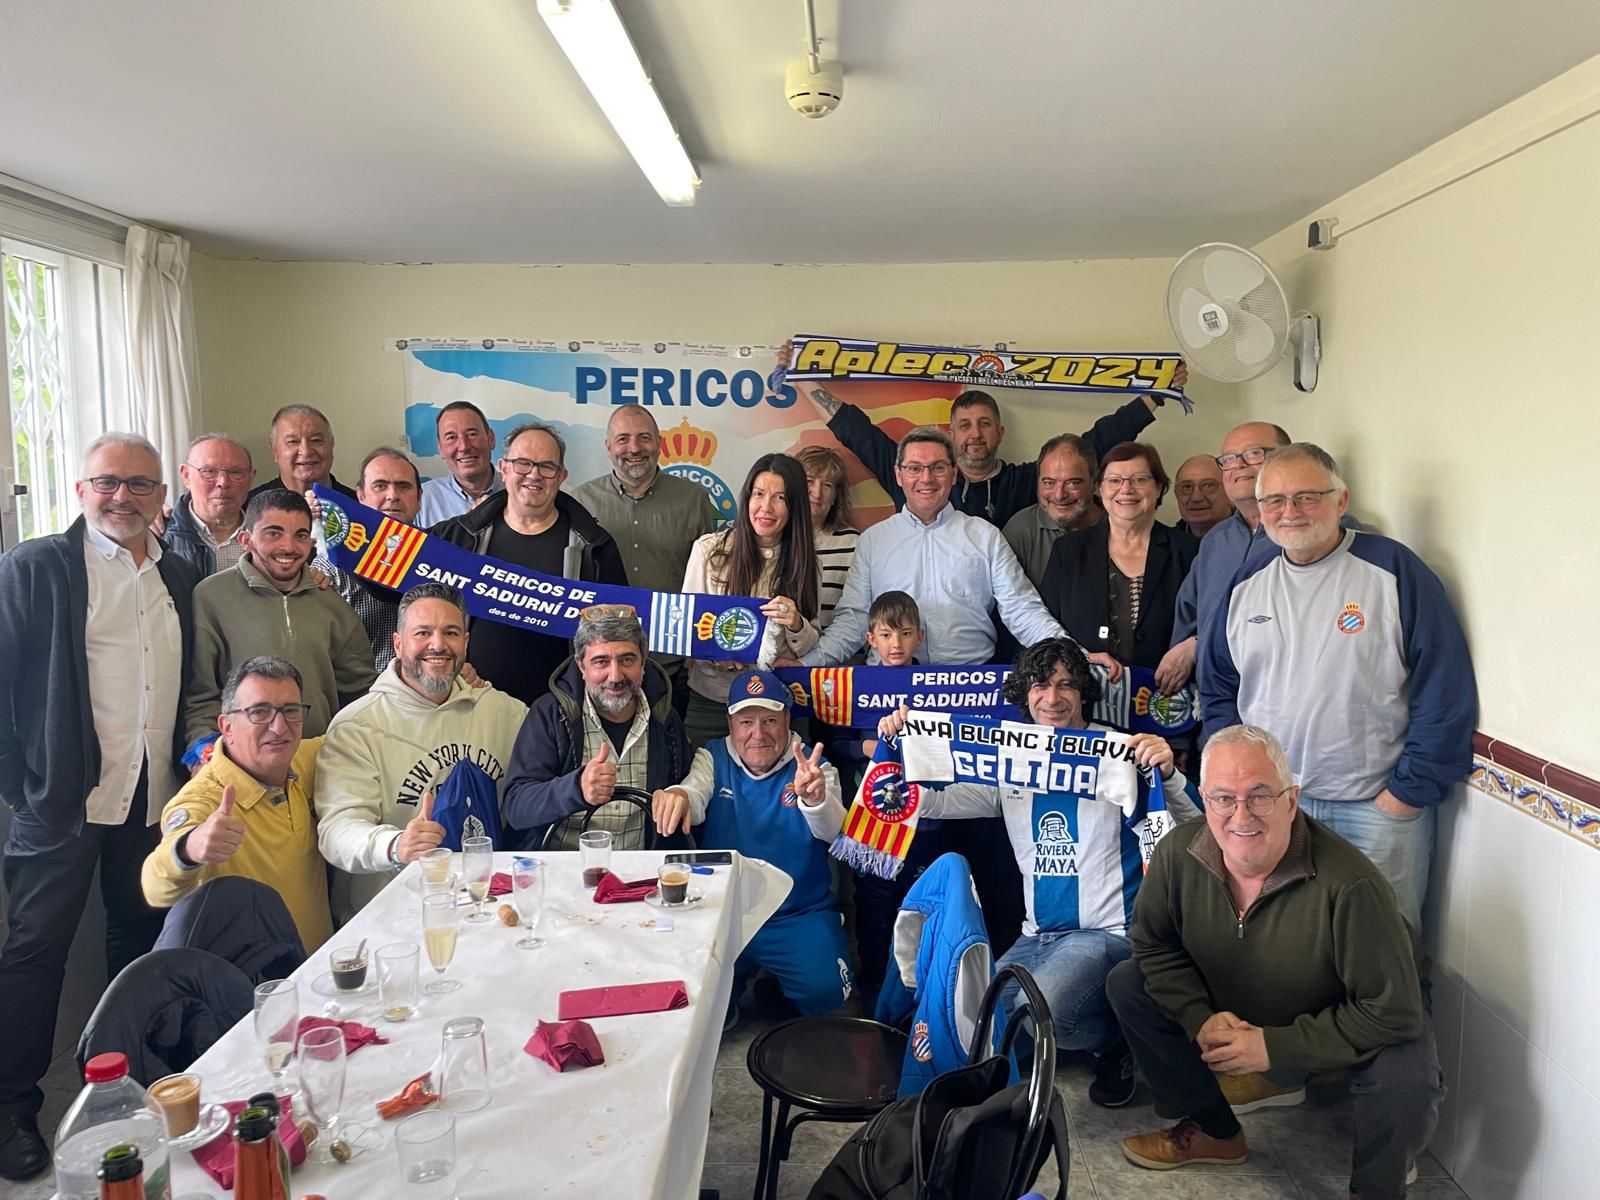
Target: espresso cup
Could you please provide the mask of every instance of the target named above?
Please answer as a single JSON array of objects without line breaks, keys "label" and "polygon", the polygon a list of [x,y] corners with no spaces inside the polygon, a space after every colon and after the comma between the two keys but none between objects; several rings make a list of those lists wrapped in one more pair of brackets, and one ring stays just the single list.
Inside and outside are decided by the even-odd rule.
[{"label": "espresso cup", "polygon": [[349,947],[334,950],[330,957],[330,973],[336,989],[340,991],[358,991],[365,985],[367,977],[368,962],[365,950],[358,954],[358,947]]},{"label": "espresso cup", "polygon": [[680,864],[665,864],[658,870],[658,889],[661,902],[665,907],[674,907],[682,905],[687,902],[690,877],[690,869]]},{"label": "espresso cup", "polygon": [[152,1082],[147,1093],[161,1110],[169,1137],[177,1137],[192,1131],[199,1122],[201,1082],[197,1075],[186,1073],[167,1076]]}]

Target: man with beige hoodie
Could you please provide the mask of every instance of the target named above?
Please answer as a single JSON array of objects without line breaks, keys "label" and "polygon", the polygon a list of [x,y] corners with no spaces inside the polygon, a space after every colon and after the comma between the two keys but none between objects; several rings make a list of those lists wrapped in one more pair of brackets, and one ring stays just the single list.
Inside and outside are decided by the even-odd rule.
[{"label": "man with beige hoodie", "polygon": [[332,889],[335,920],[345,921],[386,885],[393,871],[441,843],[444,830],[432,817],[430,796],[460,762],[476,763],[496,784],[497,798],[503,792],[505,768],[527,709],[521,701],[489,686],[471,686],[461,678],[467,643],[467,617],[459,591],[431,582],[412,588],[399,601],[394,661],[382,672],[368,694],[342,710],[329,727],[317,760],[318,845],[324,858],[339,870]]}]

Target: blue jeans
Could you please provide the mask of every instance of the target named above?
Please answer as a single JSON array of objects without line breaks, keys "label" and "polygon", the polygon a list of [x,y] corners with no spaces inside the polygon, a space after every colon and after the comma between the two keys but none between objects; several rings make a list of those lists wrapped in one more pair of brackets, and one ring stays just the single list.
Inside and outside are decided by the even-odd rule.
[{"label": "blue jeans", "polygon": [[[1119,1032],[1106,995],[1105,982],[1113,967],[1132,956],[1132,948],[1128,938],[1098,930],[1071,930],[1019,937],[998,965],[1016,964],[1030,971],[1049,1005],[1059,1050],[1100,1052],[1114,1041]],[[1017,1001],[1019,989],[1012,983],[1001,996],[1001,1007],[1008,1015]]]},{"label": "blue jeans", "polygon": [[1375,801],[1328,801],[1302,795],[1299,802],[1302,810],[1365,853],[1394,890],[1401,914],[1416,932],[1421,930],[1421,913],[1427,890],[1435,838],[1436,810],[1427,806],[1411,817],[1394,817],[1378,809]]}]

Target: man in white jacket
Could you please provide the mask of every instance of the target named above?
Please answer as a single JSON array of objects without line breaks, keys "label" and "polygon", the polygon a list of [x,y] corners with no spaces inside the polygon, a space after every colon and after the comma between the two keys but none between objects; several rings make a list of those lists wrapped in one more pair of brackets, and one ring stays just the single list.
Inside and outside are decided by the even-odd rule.
[{"label": "man in white jacket", "polygon": [[368,695],[342,709],[329,727],[318,757],[318,843],[323,857],[340,871],[332,889],[335,920],[346,920],[380,890],[394,870],[439,844],[444,829],[423,812],[423,801],[461,761],[481,766],[502,792],[506,765],[527,709],[522,702],[489,686],[472,687],[460,678],[467,646],[467,619],[460,592],[441,584],[423,584],[409,590],[399,603],[394,661],[379,676]]}]

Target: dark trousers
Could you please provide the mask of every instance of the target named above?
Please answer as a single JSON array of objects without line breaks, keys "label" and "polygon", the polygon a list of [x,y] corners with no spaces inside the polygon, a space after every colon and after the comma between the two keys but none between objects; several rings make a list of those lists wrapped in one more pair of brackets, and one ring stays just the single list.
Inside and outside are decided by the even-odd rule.
[{"label": "dark trousers", "polygon": [[108,979],[153,947],[166,913],[151,908],[144,900],[140,880],[142,862],[159,841],[159,826],[147,826],[147,778],[142,774],[123,826],[85,825],[77,835],[47,834],[23,812],[15,816],[5,848],[3,876],[7,900],[7,938],[0,952],[0,995],[5,998],[6,1035],[0,1038],[0,1110],[37,1113],[44,1098],[37,1084],[50,1066],[68,953],[84,911],[96,865],[100,867],[100,888],[106,916],[106,962]]},{"label": "dark trousers", "polygon": [[[1429,1143],[1435,1128],[1444,1088],[1434,1035],[1430,1022],[1419,1039],[1382,1048],[1371,1061],[1350,1070],[1350,1088],[1355,1098],[1351,1190],[1366,1200],[1398,1200],[1406,1195],[1405,1178],[1409,1165]],[[1215,1075],[1201,1059],[1199,1047],[1148,993],[1138,961],[1128,959],[1113,969],[1107,980],[1107,995],[1141,1074],[1151,1088],[1159,1114],[1178,1117],[1228,1109]],[[1305,1081],[1268,1070],[1268,1077],[1280,1085],[1300,1084]]]}]

